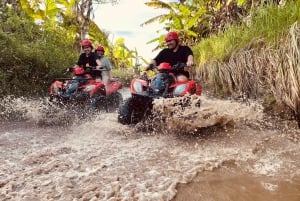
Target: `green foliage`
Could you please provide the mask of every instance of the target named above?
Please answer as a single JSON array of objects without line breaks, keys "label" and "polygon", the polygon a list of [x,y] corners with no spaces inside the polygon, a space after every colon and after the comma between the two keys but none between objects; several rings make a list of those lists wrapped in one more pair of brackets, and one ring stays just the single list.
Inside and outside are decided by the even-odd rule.
[{"label": "green foliage", "polygon": [[75,63],[78,56],[73,46],[73,37],[69,35],[67,31],[60,27],[53,26],[49,24],[42,28],[32,22],[32,20],[20,17],[15,14],[8,18],[5,24],[1,24],[0,28],[0,43],[1,55],[0,63],[1,67],[0,72],[1,82],[0,89],[1,95],[6,95],[10,94],[19,95],[26,95],[43,94],[47,93],[49,85],[55,77],[60,76],[65,68]]},{"label": "green foliage", "polygon": [[[178,32],[181,38],[181,42],[186,45],[193,46],[198,43],[201,38],[207,38],[214,34],[222,32],[227,29],[228,24],[240,23],[242,17],[245,16],[250,9],[246,10],[248,5],[246,0],[229,0],[225,1],[217,0],[189,0],[166,3],[158,0],[150,0],[152,1],[144,3],[148,6],[158,9],[166,9],[166,13],[152,18],[143,23],[142,25],[146,25],[158,20],[160,24],[164,24],[164,31],[174,31]],[[163,35],[149,41],[148,43],[159,42],[159,45],[155,48],[157,49],[162,47],[164,42],[162,39]],[[263,4],[263,1],[259,2]],[[160,30],[156,32],[162,31]]]},{"label": "green foliage", "polygon": [[[49,85],[57,77],[61,77],[66,68],[74,65],[78,58],[79,50],[80,36],[81,28],[78,21],[77,8],[79,2],[75,0],[62,0],[38,1],[20,0],[17,7],[12,8],[6,4],[1,4],[0,16],[2,23],[0,25],[0,46],[2,55],[0,59],[0,63],[1,67],[0,72],[1,83],[0,88],[1,95],[6,95],[10,94],[19,95],[47,94]],[[100,44],[108,46],[107,40],[108,34],[101,31],[97,25],[89,18],[89,24],[90,30],[89,35],[95,45]],[[96,1],[100,3],[103,1]]]},{"label": "green foliage", "polygon": [[[39,2],[41,1],[36,1],[20,0],[20,4],[22,8],[26,13],[29,16],[34,20],[50,21],[54,22],[56,20],[57,14],[61,8],[58,7],[55,0],[50,0]],[[42,6],[43,8],[43,9],[41,8]]]},{"label": "green foliage", "polygon": [[277,5],[273,5],[263,8],[259,9],[252,13],[251,21],[247,23],[246,22],[240,26],[241,25],[232,25],[223,33],[204,39],[198,44],[193,48],[195,52],[196,57],[199,58],[199,63],[204,63],[209,61],[218,60],[225,60],[232,54],[240,49],[244,48],[248,48],[253,46],[266,45],[278,45],[280,40],[285,33],[288,28],[295,22],[300,20],[300,0],[287,2],[284,7],[280,7]]},{"label": "green foliage", "polygon": [[[78,59],[82,29],[81,24],[78,19],[84,17],[79,15],[84,13],[77,10],[81,4],[88,1],[64,0],[38,1],[20,0],[17,8],[12,8],[6,4],[0,4],[0,16],[2,23],[0,25],[0,47],[2,55],[0,59],[0,63],[1,67],[0,72],[0,92],[2,96],[10,94],[19,95],[47,94],[49,86],[54,78],[64,76],[63,73],[67,67],[73,66]],[[88,18],[86,26],[89,27],[88,37],[92,40],[95,46],[99,44],[104,45],[110,54],[109,57],[116,67],[130,67],[133,72],[134,59],[141,59],[136,50],[133,51],[126,48],[124,41],[116,44],[116,50],[108,43],[108,33],[102,31],[92,20]],[[116,2],[115,0],[107,1],[96,0],[95,3]]]},{"label": "green foliage", "polygon": [[[202,8],[197,8],[187,3],[188,4],[174,3],[176,2],[167,3],[157,0],[153,0],[145,3],[148,7],[158,8],[167,10],[167,13],[152,18],[143,23],[142,25],[146,25],[154,22],[159,20],[159,23],[164,24],[164,29],[167,31],[177,31],[180,35],[182,39],[182,43],[187,44],[193,43],[193,41],[199,36],[195,29],[199,20],[206,12],[206,10]],[[164,42],[163,37],[164,39],[165,30],[163,34],[147,43],[157,42],[159,43],[156,49],[157,49],[163,46]],[[159,32],[161,31],[156,31]]]},{"label": "green foliage", "polygon": [[110,55],[110,58],[113,64],[116,68],[123,68],[121,69],[128,68],[134,68],[137,72],[141,63],[140,62],[146,63],[149,61],[146,61],[143,57],[139,55],[136,49],[132,50],[128,48],[125,44],[125,39],[123,38],[118,38],[113,45],[112,44],[111,51],[112,55]]},{"label": "green foliage", "polygon": [[131,69],[129,68],[113,68],[112,70],[112,74],[115,79],[117,78],[121,80],[122,81],[122,85],[128,87],[130,86],[130,83],[132,79],[136,76],[136,74],[132,68]]},{"label": "green foliage", "polygon": [[254,14],[251,27],[253,27],[251,30],[251,35],[260,35],[267,39],[268,42],[273,43],[279,40],[282,35],[295,22],[300,20],[300,0],[296,1],[289,1],[284,7],[272,6],[260,9],[256,12]]},{"label": "green foliage", "polygon": [[108,41],[108,33],[102,31],[95,23],[96,22],[90,21],[90,28],[89,39],[93,40],[95,45],[100,44],[103,46],[107,47],[109,46]]}]

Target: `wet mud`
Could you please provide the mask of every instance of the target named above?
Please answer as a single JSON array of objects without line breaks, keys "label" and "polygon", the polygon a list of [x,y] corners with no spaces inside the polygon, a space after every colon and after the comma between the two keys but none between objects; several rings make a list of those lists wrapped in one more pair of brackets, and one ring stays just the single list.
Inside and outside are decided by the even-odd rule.
[{"label": "wet mud", "polygon": [[1,102],[0,141],[0,200],[23,200],[27,201],[54,200],[64,201],[85,200],[122,200],[126,201],[141,200],[153,200],[224,201],[228,200],[241,201],[256,200],[295,201],[300,199],[300,168],[299,131],[295,122],[272,118],[264,114],[260,103],[255,101],[244,103],[209,98],[204,95],[200,97],[190,97],[186,100],[157,100],[154,108],[157,114],[153,121],[144,122],[134,126],[121,125],[117,121],[117,112],[108,112],[102,111],[88,115],[51,107],[52,113],[49,109],[49,104],[43,100],[12,99]]}]

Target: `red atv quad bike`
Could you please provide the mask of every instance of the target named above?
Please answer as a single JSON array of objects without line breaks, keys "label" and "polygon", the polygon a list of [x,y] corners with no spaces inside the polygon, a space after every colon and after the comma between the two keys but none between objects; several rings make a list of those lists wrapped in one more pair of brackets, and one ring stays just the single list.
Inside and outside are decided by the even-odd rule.
[{"label": "red atv quad bike", "polygon": [[157,68],[158,73],[150,80],[146,76],[136,79],[132,79],[130,87],[131,97],[127,98],[124,102],[119,108],[118,115],[118,122],[125,125],[128,124],[135,124],[141,121],[146,119],[151,113],[153,106],[153,100],[160,98],[171,98],[184,96],[188,94],[192,94],[201,95],[201,85],[197,82],[188,78],[183,81],[181,81],[173,75],[170,71],[183,69],[187,65],[184,63],[179,63],[173,66],[167,63],[161,63]]},{"label": "red atv quad bike", "polygon": [[115,78],[109,82],[107,88],[102,81],[94,79],[91,74],[96,71],[95,67],[90,67],[85,70],[82,68],[78,67],[75,69],[71,70],[75,76],[75,72],[80,72],[84,75],[82,79],[75,79],[82,83],[72,94],[67,96],[66,91],[68,87],[74,78],[57,78],[51,85],[49,91],[50,101],[65,105],[70,104],[80,106],[84,109],[98,109],[100,110],[105,109],[107,112],[111,110],[116,110],[122,102],[123,100],[121,93],[118,90],[122,88],[122,84],[119,80]]}]

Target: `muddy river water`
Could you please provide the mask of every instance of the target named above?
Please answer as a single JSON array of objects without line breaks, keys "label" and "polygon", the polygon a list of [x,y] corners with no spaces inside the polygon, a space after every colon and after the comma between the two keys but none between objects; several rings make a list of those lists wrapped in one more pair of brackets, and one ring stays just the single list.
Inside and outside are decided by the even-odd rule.
[{"label": "muddy river water", "polygon": [[[49,114],[44,111],[52,107],[43,100],[7,97],[0,102],[0,200],[21,201],[39,201],[48,200],[71,201],[95,200],[124,201],[227,201],[300,201],[300,133],[295,122],[275,119],[265,115],[259,102],[253,101],[242,102],[209,98],[204,95],[200,97],[192,97],[190,105],[185,108],[165,100],[156,101],[155,108],[159,115],[150,127],[142,123],[135,126],[120,125],[117,121],[117,111],[99,112],[83,118],[65,110]],[[129,95],[125,88],[123,92],[124,98]],[[200,99],[201,107],[196,106]]]}]

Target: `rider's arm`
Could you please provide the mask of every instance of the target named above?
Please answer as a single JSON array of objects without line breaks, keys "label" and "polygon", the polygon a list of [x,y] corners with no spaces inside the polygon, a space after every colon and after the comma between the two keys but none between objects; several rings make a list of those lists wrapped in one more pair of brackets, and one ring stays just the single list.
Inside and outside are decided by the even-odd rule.
[{"label": "rider's arm", "polygon": [[74,69],[81,66],[77,65],[79,64],[75,64],[75,65],[66,69],[65,73],[68,73],[73,72]]},{"label": "rider's arm", "polygon": [[189,67],[194,65],[194,59],[193,55],[189,55],[187,59],[187,66],[189,66]]},{"label": "rider's arm", "polygon": [[103,65],[98,55],[94,52],[92,54],[92,59],[94,60],[93,64],[95,61],[96,65],[96,69],[99,70],[101,70],[99,69],[103,67]]},{"label": "rider's arm", "polygon": [[192,50],[187,46],[186,45],[186,49],[187,55],[188,55],[186,65],[188,66],[183,70],[187,71],[191,70],[190,69],[194,64],[194,58]]},{"label": "rider's arm", "polygon": [[111,73],[112,66],[108,58],[107,57],[103,57],[103,62],[104,66],[108,73],[109,80],[112,80],[112,71]]},{"label": "rider's arm", "polygon": [[108,71],[109,79],[112,80],[112,71],[111,73],[112,66],[109,60],[107,58],[108,64]]},{"label": "rider's arm", "polygon": [[103,65],[101,61],[99,61],[101,60],[97,58],[96,61],[97,64],[96,69],[98,69],[98,70],[103,67]]},{"label": "rider's arm", "polygon": [[108,58],[107,57],[103,57],[103,65],[105,66],[106,70],[110,71],[112,68],[112,66]]},{"label": "rider's arm", "polygon": [[188,46],[182,46],[184,49],[184,51],[187,56],[187,63],[186,61],[187,66],[191,67],[192,66],[194,65],[194,58],[192,49]]},{"label": "rider's arm", "polygon": [[186,71],[190,69],[189,68],[193,66],[194,64],[194,59],[193,55],[189,55],[187,59],[186,66],[187,64],[187,68],[185,68]]},{"label": "rider's arm", "polygon": [[154,59],[152,60],[151,61],[149,64],[145,69],[145,71],[149,70],[153,70],[156,65],[157,65],[155,60]]},{"label": "rider's arm", "polygon": [[112,74],[110,69],[108,72],[109,80],[112,80]]}]

